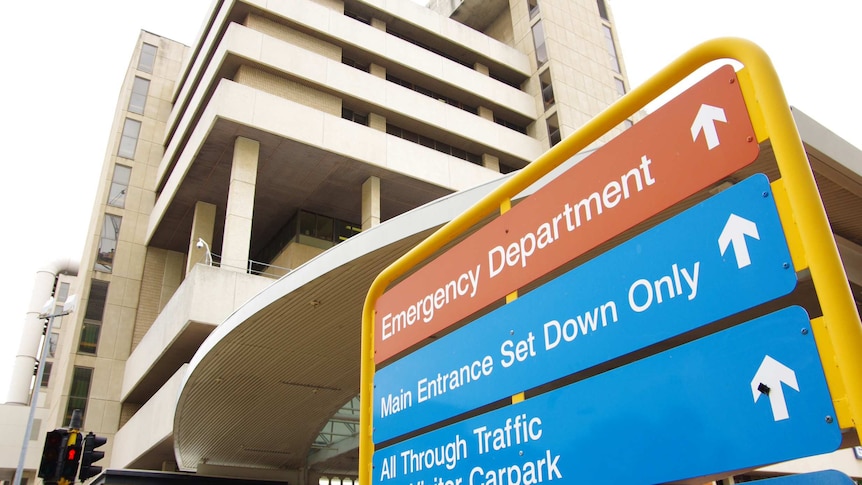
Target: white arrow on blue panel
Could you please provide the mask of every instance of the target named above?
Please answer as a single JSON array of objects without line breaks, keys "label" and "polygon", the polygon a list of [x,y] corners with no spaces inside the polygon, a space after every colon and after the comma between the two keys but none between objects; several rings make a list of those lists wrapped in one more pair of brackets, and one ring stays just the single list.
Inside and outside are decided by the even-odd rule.
[{"label": "white arrow on blue panel", "polygon": [[722,108],[717,107],[705,104],[702,104],[690,128],[693,142],[697,140],[698,134],[702,131],[707,144],[708,149],[711,150],[720,144],[716,126],[716,121],[727,122],[725,112]]},{"label": "white arrow on blue panel", "polygon": [[757,227],[754,222],[731,213],[731,214],[720,235],[718,241],[722,257],[731,244],[735,255],[738,268],[740,269],[751,264],[751,261],[745,237],[748,236],[758,240],[760,239]]},{"label": "white arrow on blue panel", "polygon": [[789,415],[782,385],[786,385],[795,390],[799,391],[796,375],[794,371],[766,354],[751,383],[751,388],[755,404],[761,395],[767,395],[770,401],[774,422],[788,419]]}]

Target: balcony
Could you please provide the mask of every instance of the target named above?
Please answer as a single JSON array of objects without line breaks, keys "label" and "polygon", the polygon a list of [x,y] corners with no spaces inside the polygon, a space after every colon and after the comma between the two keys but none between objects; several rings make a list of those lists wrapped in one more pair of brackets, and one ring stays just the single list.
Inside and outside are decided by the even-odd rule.
[{"label": "balcony", "polygon": [[132,352],[126,363],[121,396],[124,402],[143,404],[148,401],[181,366],[190,360],[200,345],[215,327],[225,320],[233,311],[274,281],[270,278],[220,269],[216,267],[198,264],[191,271],[161,312],[143,338]]}]

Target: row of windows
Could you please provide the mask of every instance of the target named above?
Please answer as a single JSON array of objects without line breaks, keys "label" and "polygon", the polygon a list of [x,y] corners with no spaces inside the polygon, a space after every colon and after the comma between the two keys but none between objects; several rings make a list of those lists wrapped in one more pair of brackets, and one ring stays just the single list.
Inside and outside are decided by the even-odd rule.
[{"label": "row of windows", "polygon": [[386,76],[387,81],[397,84],[429,97],[433,98],[455,107],[476,115],[478,114],[478,108],[474,106],[471,106],[454,99],[407,81],[399,78],[387,73]]},{"label": "row of windows", "polygon": [[[267,262],[273,261],[284,248],[292,242],[300,242],[307,245],[324,248],[330,247],[344,241],[361,232],[361,226],[357,224],[303,210],[299,210],[278,232],[270,241],[265,248],[258,253],[256,259]],[[265,264],[254,261],[252,265],[252,272],[266,272]],[[320,241],[309,241],[309,237]]]},{"label": "row of windows", "polygon": [[[107,298],[109,283],[101,280],[92,279],[77,352],[96,355]],[[111,273],[122,217],[105,213],[95,265],[95,270]],[[85,414],[94,371],[89,367],[74,367],[67,405],[63,422],[69,422],[74,410],[79,410]],[[117,164],[114,168],[106,204],[113,207],[124,208],[131,175],[131,167]],[[133,160],[142,122],[128,117],[124,122],[117,156]],[[151,81],[141,77],[135,77],[127,109],[130,112],[143,115]],[[143,72],[153,73],[158,48],[150,44],[143,43],[137,69]],[[45,361],[43,375],[40,386],[47,387],[50,380],[52,362]],[[53,357],[56,353],[57,340],[58,334],[52,333],[49,337],[49,357]],[[58,301],[64,301],[68,294],[68,283],[62,283],[59,288]]]},{"label": "row of windows", "polygon": [[464,150],[416,133],[406,130],[394,125],[387,123],[386,129],[388,134],[434,149],[438,151],[467,161],[478,165],[482,165],[482,159],[481,155],[468,152]]},{"label": "row of windows", "polygon": [[[444,51],[435,48],[420,42],[394,30],[387,29],[387,33],[430,52],[462,65],[471,69],[475,69],[472,64],[462,59],[460,59]],[[367,25],[371,25],[371,19],[355,12],[345,9],[344,15],[354,19]],[[499,77],[494,72],[490,72],[489,76],[494,79],[517,89],[520,89],[519,84]]]}]

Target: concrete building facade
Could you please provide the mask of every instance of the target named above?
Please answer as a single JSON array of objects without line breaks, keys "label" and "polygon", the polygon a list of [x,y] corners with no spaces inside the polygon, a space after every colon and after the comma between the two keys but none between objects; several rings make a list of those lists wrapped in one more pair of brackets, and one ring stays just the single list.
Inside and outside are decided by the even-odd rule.
[{"label": "concrete building facade", "polygon": [[[523,167],[620,97],[629,89],[610,10],[604,0],[489,0],[439,1],[426,8],[407,0],[217,0],[197,40],[190,48],[146,31],[139,36],[119,98],[87,241],[76,275],[53,278],[50,292],[78,295],[77,310],[62,319],[50,379],[40,394],[38,419],[25,468],[27,477],[35,477],[44,432],[67,425],[73,409],[84,410],[84,429],[109,438],[102,466],[307,484],[334,477],[353,481],[357,468],[360,311],[367,287],[380,271],[424,237],[487,193],[508,173]],[[862,199],[859,152],[824,135],[824,146],[838,143],[840,154],[820,147],[824,165],[841,173],[835,188],[842,202]],[[846,254],[862,254],[858,220],[843,230]],[[23,358],[20,383],[10,393],[10,402],[28,403],[28,362]],[[851,276],[856,292],[861,279],[858,265]],[[626,128],[625,124],[605,135],[598,145]],[[4,479],[15,464],[3,458]],[[18,432],[20,411],[8,424]]]},{"label": "concrete building facade", "polygon": [[[329,360],[333,368],[317,376],[319,381],[280,379],[288,387],[334,394],[318,401],[319,415],[297,416],[304,424],[300,432],[281,431],[298,445],[263,444],[273,436],[223,446],[233,452],[199,450],[196,420],[185,393],[197,382],[192,368],[211,334],[250,300],[277,281],[300,280],[302,268],[355,235],[447,195],[494,180],[525,165],[625,92],[626,78],[610,15],[604,0],[456,2],[424,7],[409,1],[323,0],[262,1],[215,1],[196,43],[191,47],[142,31],[122,86],[80,269],[72,291],[81,301],[58,330],[57,359],[40,399],[39,417],[25,469],[32,478],[38,465],[39,438],[47,430],[67,425],[73,409],[84,410],[84,429],[108,437],[106,467],[158,470],[209,471],[315,481],[308,450],[336,449],[319,443],[348,431],[356,416],[348,416],[358,388],[358,314],[338,314],[354,328],[330,340],[330,356],[304,355],[298,362]],[[366,277],[415,241],[415,234],[446,220],[439,214],[397,237],[390,234],[376,242],[384,246],[346,255],[332,266],[360,265]],[[31,357],[8,401],[27,404]],[[297,333],[321,327],[315,319],[299,311],[290,317]],[[323,271],[308,277],[308,282],[338,286],[346,277]],[[343,290],[303,303],[306,311],[329,305]],[[375,259],[374,264],[358,263],[364,253]]]}]

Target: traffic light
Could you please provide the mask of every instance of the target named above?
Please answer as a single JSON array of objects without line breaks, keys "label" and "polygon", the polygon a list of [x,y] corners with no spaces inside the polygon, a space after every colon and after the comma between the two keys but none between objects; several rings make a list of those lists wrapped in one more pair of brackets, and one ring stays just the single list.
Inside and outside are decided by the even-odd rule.
[{"label": "traffic light", "polygon": [[65,460],[65,450],[69,431],[65,429],[56,429],[47,433],[44,446],[40,465],[38,473],[38,477],[42,478],[46,483],[55,482],[59,479]]},{"label": "traffic light", "polygon": [[81,442],[81,433],[75,430],[69,430],[65,448],[62,455],[63,461],[60,475],[60,479],[66,479],[70,484],[74,482],[78,471],[78,467],[81,456],[82,443]]},{"label": "traffic light", "polygon": [[105,454],[103,451],[96,451],[97,448],[107,443],[107,438],[97,436],[90,431],[84,438],[83,450],[81,460],[81,465],[79,478],[82,482],[91,477],[98,475],[102,470],[102,466],[92,466],[93,463],[103,458]]}]

